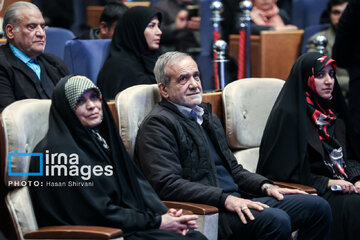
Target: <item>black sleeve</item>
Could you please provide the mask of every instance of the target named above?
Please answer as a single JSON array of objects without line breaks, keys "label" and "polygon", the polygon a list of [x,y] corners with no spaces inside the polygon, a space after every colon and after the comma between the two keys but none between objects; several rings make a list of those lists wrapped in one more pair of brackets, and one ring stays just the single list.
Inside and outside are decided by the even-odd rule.
[{"label": "black sleeve", "polygon": [[[15,95],[12,84],[10,80],[12,77],[10,72],[0,63],[0,113],[2,112],[4,108],[13,102],[16,101]],[[1,58],[0,62],[2,60]]]},{"label": "black sleeve", "polygon": [[149,181],[162,200],[186,201],[206,204],[218,207],[222,207],[222,203],[221,199],[223,191],[221,188],[217,187],[204,185],[200,183],[194,182],[183,178],[183,170],[180,162],[179,149],[178,143],[174,136],[174,127],[170,121],[164,116],[152,116],[146,119],[139,131],[136,142],[135,153],[135,159]]},{"label": "black sleeve", "polygon": [[280,8],[279,14],[281,18],[285,25],[291,24],[291,20],[289,15],[285,10],[281,9]]},{"label": "black sleeve", "polygon": [[336,61],[338,66],[346,68],[353,61],[352,54],[357,51],[354,49],[358,43],[359,36],[358,25],[358,15],[360,11],[360,1],[354,0],[350,0],[348,5],[341,17],[339,21],[332,55]]},{"label": "black sleeve", "polygon": [[[100,177],[96,178],[92,186],[70,186],[69,184],[84,182],[81,178],[69,176],[65,177],[40,177],[33,177],[29,180],[38,181],[43,185],[36,187],[34,186],[30,188],[31,197],[39,226],[70,225],[93,225],[120,228],[126,232],[139,231],[149,229],[159,228],[161,221],[161,215],[152,212],[135,209],[124,206],[120,202],[116,202],[114,198],[106,191],[106,187]],[[47,185],[53,183],[65,183],[67,186],[56,187]]]},{"label": "black sleeve", "polygon": [[348,175],[349,179],[352,183],[354,183],[359,180],[360,180],[360,164],[359,162],[354,160],[348,160],[350,159],[346,160],[346,170],[345,170]]}]

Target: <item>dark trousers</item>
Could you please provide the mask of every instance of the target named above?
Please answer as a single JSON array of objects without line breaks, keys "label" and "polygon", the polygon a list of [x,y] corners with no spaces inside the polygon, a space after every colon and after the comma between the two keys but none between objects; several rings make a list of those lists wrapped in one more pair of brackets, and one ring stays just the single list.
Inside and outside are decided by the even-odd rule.
[{"label": "dark trousers", "polygon": [[297,239],[304,239],[309,240],[314,239],[318,240],[323,239],[329,239],[330,226],[332,219],[331,210],[329,205],[325,200],[320,197],[312,195],[299,195],[286,195],[282,201],[279,201],[274,198],[270,197],[254,198],[253,201],[258,201],[266,204],[270,206],[270,208],[266,208],[262,211],[250,210],[256,219],[252,221],[247,219],[248,224],[243,224],[237,214],[229,212],[227,214],[227,221],[233,231],[233,235],[232,239],[267,239],[271,240],[280,239],[290,239],[292,231],[298,230]]},{"label": "dark trousers", "polygon": [[183,236],[177,233],[159,229],[149,229],[151,230],[138,231],[133,233],[128,236],[123,237],[127,240],[207,240],[207,238],[201,233],[197,231],[191,230],[185,235],[187,236]]},{"label": "dark trousers", "polygon": [[326,199],[331,207],[332,211],[333,219],[331,231],[331,239],[336,240],[359,240],[360,236],[358,232],[360,229],[360,196],[357,194],[344,194],[340,192],[327,191],[322,197]]}]

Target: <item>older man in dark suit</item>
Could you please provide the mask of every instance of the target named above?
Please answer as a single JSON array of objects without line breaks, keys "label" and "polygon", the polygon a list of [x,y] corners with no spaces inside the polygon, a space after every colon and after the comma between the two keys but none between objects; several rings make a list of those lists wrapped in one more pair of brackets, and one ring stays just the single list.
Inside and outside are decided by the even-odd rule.
[{"label": "older man in dark suit", "polygon": [[28,98],[45,99],[51,98],[54,87],[60,78],[68,74],[68,69],[61,59],[55,56],[48,54],[42,54],[46,44],[45,25],[45,21],[39,9],[34,4],[20,1],[12,4],[8,7],[4,15],[3,30],[7,39],[7,44],[0,47],[0,112],[8,105],[15,101]]}]

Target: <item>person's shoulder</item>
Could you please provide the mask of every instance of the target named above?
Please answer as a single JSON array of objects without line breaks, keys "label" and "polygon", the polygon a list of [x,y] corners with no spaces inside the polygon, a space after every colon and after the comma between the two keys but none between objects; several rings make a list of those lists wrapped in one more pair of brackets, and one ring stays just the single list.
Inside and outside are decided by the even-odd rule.
[{"label": "person's shoulder", "polygon": [[132,53],[132,52],[125,49],[121,49],[121,51],[114,51],[110,53],[110,57],[108,59],[104,64],[105,67],[105,64],[115,64],[117,67],[122,68],[126,67],[127,68],[132,68],[140,64],[138,59],[135,54]]},{"label": "person's shoulder", "polygon": [[4,51],[6,47],[6,45],[1,45],[0,48],[0,54],[4,54]]},{"label": "person's shoulder", "polygon": [[42,54],[38,56],[38,60],[42,62],[46,62],[46,63],[51,65],[57,68],[61,68],[66,72],[68,72],[68,69],[64,61],[59,57],[55,55],[48,53],[42,53]]},{"label": "person's shoulder", "polygon": [[6,46],[0,46],[0,61],[2,62],[3,59],[6,59],[6,54],[4,50],[4,47]]},{"label": "person's shoulder", "polygon": [[164,105],[164,104],[159,103],[157,104],[156,104],[149,114],[148,117],[150,118],[161,119],[159,118],[166,119],[170,119],[168,120],[174,119],[174,114],[173,116],[172,110],[165,106]]},{"label": "person's shoulder", "polygon": [[168,126],[168,127],[172,125],[177,121],[178,117],[178,115],[168,106],[166,106],[166,102],[164,105],[164,102],[159,102],[161,103],[156,104],[150,112],[145,118],[142,124],[142,126],[147,125],[159,124],[163,126]]},{"label": "person's shoulder", "polygon": [[290,16],[289,15],[287,11],[283,9],[279,9],[279,13],[278,13],[281,18],[283,21],[285,25],[290,24],[291,22]]},{"label": "person's shoulder", "polygon": [[95,28],[91,28],[80,35],[75,37],[74,40],[92,40],[101,39],[96,35],[99,33],[100,29],[99,27],[93,27]]},{"label": "person's shoulder", "polygon": [[9,46],[7,45],[4,45],[0,46],[0,58],[7,58],[8,54],[9,56],[10,51],[11,51]]},{"label": "person's shoulder", "polygon": [[43,53],[38,56],[39,58],[43,58],[48,59],[54,61],[63,61],[61,58],[55,55],[50,53],[45,53],[45,52]]},{"label": "person's shoulder", "polygon": [[131,82],[137,79],[138,74],[142,73],[142,64],[133,56],[122,52],[112,56],[106,60],[99,73],[98,77],[98,81],[103,82],[114,82],[115,80],[120,81],[127,81]]},{"label": "person's shoulder", "polygon": [[0,45],[0,66],[10,68],[12,68],[12,66],[18,59],[12,53],[10,47],[6,45],[2,45],[1,47]]},{"label": "person's shoulder", "polygon": [[323,30],[312,35],[310,38],[312,40],[321,35],[326,36],[329,34],[330,30],[328,29],[324,29],[326,30]]}]

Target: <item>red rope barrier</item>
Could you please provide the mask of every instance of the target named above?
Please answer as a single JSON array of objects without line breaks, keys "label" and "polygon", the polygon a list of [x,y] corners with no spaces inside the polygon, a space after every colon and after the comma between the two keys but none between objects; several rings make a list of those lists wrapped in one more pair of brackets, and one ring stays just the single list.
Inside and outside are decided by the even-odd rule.
[{"label": "red rope barrier", "polygon": [[246,49],[246,31],[242,30],[240,30],[239,32],[239,36],[238,55],[238,73],[237,78],[240,79],[244,78],[245,76],[245,69]]},{"label": "red rope barrier", "polygon": [[[215,60],[216,60],[217,56],[216,52],[214,51],[213,57],[214,67],[214,83],[215,89],[220,89],[219,79],[218,74],[218,69],[217,64]],[[213,40],[214,44],[217,40],[220,40],[220,35],[219,31],[214,30],[213,33]]]}]

